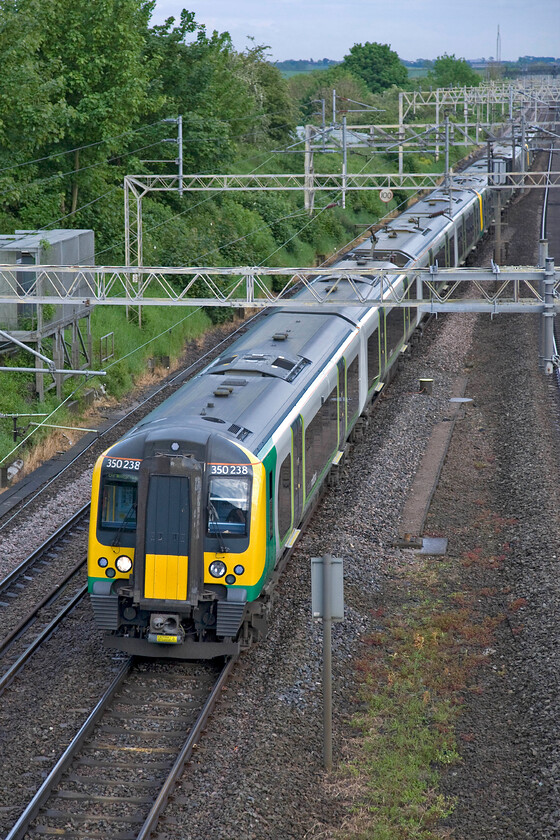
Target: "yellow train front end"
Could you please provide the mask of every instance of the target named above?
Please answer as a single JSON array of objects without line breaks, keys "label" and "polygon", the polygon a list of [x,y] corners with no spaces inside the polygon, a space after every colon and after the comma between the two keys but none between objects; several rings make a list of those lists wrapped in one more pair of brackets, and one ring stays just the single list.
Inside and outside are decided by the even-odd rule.
[{"label": "yellow train front end", "polygon": [[105,452],[96,463],[93,474],[88,559],[88,586],[96,623],[105,633],[106,645],[137,655],[176,658],[209,658],[236,653],[250,633],[249,622],[258,613],[253,606],[267,580],[266,480],[263,464],[239,444],[221,436],[182,429],[180,436],[170,430],[159,430],[157,434],[131,434]]}]

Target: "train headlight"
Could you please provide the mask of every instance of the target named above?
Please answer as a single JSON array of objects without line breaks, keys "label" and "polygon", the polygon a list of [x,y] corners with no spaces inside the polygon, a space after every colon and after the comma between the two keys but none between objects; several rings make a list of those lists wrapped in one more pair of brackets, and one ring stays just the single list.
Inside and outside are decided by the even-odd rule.
[{"label": "train headlight", "polygon": [[120,555],[116,560],[115,564],[118,571],[122,573],[125,573],[130,571],[132,567],[132,561],[129,557],[125,555]]},{"label": "train headlight", "polygon": [[221,561],[214,561],[210,564],[209,569],[210,573],[213,577],[218,578],[222,577],[226,574],[227,568],[225,563]]},{"label": "train headlight", "polygon": [[108,562],[107,558],[103,557],[102,557],[98,559],[98,565],[102,568],[103,568],[107,567],[108,563]]},{"label": "train headlight", "polygon": [[236,575],[241,575],[243,574],[245,570],[243,566],[241,565],[237,565],[234,567],[234,571]]}]

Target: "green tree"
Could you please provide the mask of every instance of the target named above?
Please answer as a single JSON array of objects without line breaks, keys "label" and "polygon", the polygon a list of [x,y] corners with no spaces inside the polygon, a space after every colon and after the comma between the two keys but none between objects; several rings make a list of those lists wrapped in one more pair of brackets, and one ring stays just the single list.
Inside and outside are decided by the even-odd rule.
[{"label": "green tree", "polygon": [[40,3],[11,0],[0,0],[0,53],[2,57],[2,71],[0,75],[0,202],[10,212],[17,206],[26,184],[38,174],[38,163],[28,165],[28,161],[41,157],[41,149],[63,136],[66,117],[66,106],[63,96],[64,82],[51,62],[40,55],[41,46],[48,36],[40,24]]},{"label": "green tree", "polygon": [[[336,65],[326,70],[294,75],[289,81],[289,86],[292,97],[299,106],[302,122],[320,123],[321,104],[317,101],[325,98],[325,108],[327,122],[332,118],[332,89],[336,90],[338,104],[337,108],[339,112],[344,110],[345,105],[352,109],[358,106],[349,104],[346,100],[352,100],[374,106],[373,97],[363,80],[341,65]],[[354,124],[361,121],[372,121],[372,115],[365,115],[352,114],[352,120]]]},{"label": "green tree", "polygon": [[[116,148],[122,149],[122,139],[116,145],[109,140],[130,129],[145,108],[149,69],[143,59],[147,27],[155,0],[97,0],[94,4],[87,0],[50,0],[41,5],[39,20],[46,33],[38,52],[39,60],[47,63],[64,82],[63,96],[65,104],[64,139],[59,145],[51,148],[51,153],[68,147],[77,149],[73,154],[74,174],[70,180],[70,213],[77,208],[79,187],[87,185],[90,177],[88,168],[104,159]],[[87,145],[91,148],[81,151],[76,148]]]},{"label": "green tree", "polygon": [[[244,53],[237,53],[234,49],[229,34],[214,32],[209,36],[204,27],[195,23],[192,13],[183,11],[179,25],[171,17],[163,25],[150,28],[146,51],[156,71],[150,90],[162,99],[168,114],[183,113],[185,145],[185,167],[193,171],[206,170],[232,162],[242,142],[265,143],[269,140],[280,142],[288,139],[295,125],[294,112],[288,93],[287,84],[278,70],[266,61],[264,54],[266,47],[254,46]],[[158,113],[162,113],[160,101]]]},{"label": "green tree", "polygon": [[244,74],[260,113],[255,119],[254,142],[257,142],[265,136],[278,143],[289,141],[295,126],[296,110],[291,99],[288,84],[282,76],[280,70],[269,62],[266,57],[266,51],[270,48],[263,45],[255,45],[239,57]]},{"label": "green tree", "polygon": [[236,155],[235,137],[242,137],[246,129],[245,117],[254,114],[257,108],[255,100],[241,71],[239,59],[233,48],[229,34],[214,32],[208,36],[204,27],[196,24],[191,13],[183,11],[179,25],[170,17],[163,25],[150,28],[147,43],[147,57],[154,70],[150,87],[156,110],[149,113],[150,121],[159,116],[183,115],[184,154],[185,171],[202,171],[230,164]]},{"label": "green tree", "polygon": [[457,86],[478,86],[482,78],[472,68],[464,58],[457,59],[454,55],[443,54],[434,61],[433,67],[428,74],[428,81],[438,87]]},{"label": "green tree", "polygon": [[350,50],[349,55],[345,56],[342,65],[356,76],[364,81],[371,92],[378,93],[394,85],[403,85],[407,81],[408,75],[407,70],[401,62],[397,53],[390,49],[389,45],[373,42],[365,42],[365,44],[355,44]]}]

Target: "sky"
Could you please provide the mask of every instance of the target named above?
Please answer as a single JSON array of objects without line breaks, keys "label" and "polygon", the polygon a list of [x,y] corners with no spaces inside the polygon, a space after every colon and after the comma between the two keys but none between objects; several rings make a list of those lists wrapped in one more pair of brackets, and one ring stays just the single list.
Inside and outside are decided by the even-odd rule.
[{"label": "sky", "polygon": [[435,58],[445,53],[467,59],[496,57],[497,27],[500,27],[502,60],[516,60],[520,55],[560,56],[560,0],[469,0],[460,3],[455,0],[344,0],[187,0],[157,0],[151,24],[159,24],[171,16],[179,18],[182,7],[194,12],[197,22],[205,24],[208,30],[228,31],[237,50],[242,51],[252,43],[246,37],[253,36],[256,44],[270,46],[269,56],[274,62],[289,59],[323,59],[342,60],[353,44],[369,41],[389,44],[401,59]]}]

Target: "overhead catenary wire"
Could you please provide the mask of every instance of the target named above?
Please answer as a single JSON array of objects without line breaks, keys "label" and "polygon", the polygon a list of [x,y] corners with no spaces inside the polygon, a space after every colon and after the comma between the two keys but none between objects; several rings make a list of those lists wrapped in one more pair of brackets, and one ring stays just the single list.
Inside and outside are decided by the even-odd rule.
[{"label": "overhead catenary wire", "polygon": [[[39,424],[6,455],[3,460],[7,460],[26,442],[30,439],[33,434],[46,424],[49,419],[73,396],[82,388],[89,378],[85,373],[86,378],[85,381],[79,384],[59,405]],[[106,367],[110,369],[117,364],[145,347],[159,338],[171,329],[173,329],[196,313],[201,307],[197,307],[196,309],[170,327],[168,327],[158,335],[153,337],[124,356],[116,360]],[[262,162],[254,171],[259,168],[271,159],[270,156],[266,161]],[[253,231],[245,236],[248,236],[257,231]],[[223,247],[227,247],[227,245],[223,245],[218,250]],[[191,207],[189,210],[195,209]],[[198,202],[201,204],[205,202]],[[269,224],[275,224],[273,222]],[[204,200],[208,201],[209,199]]]},{"label": "overhead catenary wire", "polygon": [[[91,201],[77,208],[73,211],[55,220],[51,221],[41,227],[34,229],[38,232],[40,232],[48,229],[48,227],[58,223],[74,215],[76,215],[82,210],[96,203],[116,191],[124,188],[119,184],[113,187],[102,195],[97,197]],[[148,231],[152,230],[190,211],[206,201],[211,200],[210,198],[198,203],[198,204],[193,207],[188,208],[184,211],[182,211],[169,219],[162,222],[148,229]],[[124,243],[124,239],[109,246],[101,251],[96,252],[97,255],[104,253]],[[265,163],[268,161],[265,161],[253,170],[253,172]],[[17,242],[17,237],[12,241]],[[92,259],[95,255],[93,253],[91,257]],[[267,160],[271,160],[270,156]],[[134,152],[129,153],[133,154]]]},{"label": "overhead catenary wire", "polygon": [[[48,229],[48,227],[58,223],[74,215],[76,215],[82,210],[96,203],[117,190],[123,190],[122,184],[118,184],[106,192],[102,195],[97,197],[91,201],[77,208],[73,211],[55,220],[49,222],[41,227],[35,229],[39,232]],[[142,148],[107,159],[89,167],[85,167],[65,173],[64,176],[78,173],[94,166],[103,165],[119,158],[131,155],[147,147],[142,147]],[[170,219],[158,224],[147,230],[152,230],[195,208],[191,207],[177,214]],[[63,177],[63,174],[58,174],[47,179],[31,182],[24,188],[34,186],[44,182],[47,180],[51,180],[59,177]],[[120,240],[120,241],[109,246],[101,251],[95,252],[99,255],[123,244],[124,240]],[[0,195],[1,198],[12,190],[10,190]],[[152,145],[158,145],[162,141],[158,141]],[[12,241],[17,242],[17,237]],[[265,164],[260,164],[258,168]],[[96,255],[91,254],[91,258]],[[200,204],[204,203],[204,201],[198,203]]]},{"label": "overhead catenary wire", "polygon": [[[48,227],[58,223],[63,220],[77,214],[82,210],[101,200],[117,190],[123,190],[122,184],[118,184],[110,190],[99,196],[93,200],[77,208],[73,211],[36,229],[38,232],[49,229]],[[150,232],[190,212],[206,202],[211,201],[213,197],[211,196],[189,207],[173,216],[146,229],[146,232]],[[122,239],[117,242],[113,243],[100,251],[96,251],[96,254],[87,255],[84,259],[93,258],[114,249],[124,244]],[[270,154],[268,158],[252,170],[250,174],[255,172],[275,156]],[[102,162],[99,164],[115,159],[133,154],[139,150],[134,150],[131,152],[120,155]],[[247,160],[250,160],[268,153],[266,150],[265,152],[254,155]],[[84,170],[73,170],[70,175]],[[17,238],[14,238],[13,242],[17,242]],[[158,145],[160,141],[153,145]],[[40,182],[31,182],[35,184]]]},{"label": "overhead catenary wire", "polygon": [[[57,173],[46,178],[34,180],[24,185],[19,185],[20,189],[25,190],[63,177],[74,176],[89,169],[110,163],[123,157],[127,157],[145,149],[160,145],[163,140],[159,140],[153,143],[133,150],[129,152],[125,152],[84,167],[73,169],[64,173]],[[89,144],[69,150],[66,152],[54,153],[53,155],[31,161],[27,163],[37,162],[72,152],[98,145],[111,140],[118,139],[128,135],[169,121],[163,119],[155,122],[105,140]],[[119,184],[102,195],[71,212],[54,221],[48,223],[37,229],[38,231],[45,230],[49,227],[65,219],[77,214],[82,210],[90,206],[118,189],[123,189]],[[194,207],[187,208],[169,219],[149,228],[146,232],[156,229],[160,226],[169,222],[194,209],[207,201],[211,200],[211,196],[202,202],[198,202]],[[263,113],[250,116],[244,120],[253,120],[280,114],[284,112],[263,112]],[[97,255],[105,253],[123,244],[124,240],[120,240],[118,243],[114,243],[101,251],[97,251]],[[197,138],[187,138],[182,142],[206,142],[209,138],[205,136]],[[250,132],[241,135],[237,135],[227,140],[236,140],[247,136]],[[10,194],[14,189],[9,189],[0,194],[0,198]],[[252,171],[254,172],[272,158],[270,156]],[[232,122],[238,118],[233,118],[229,120],[218,120],[225,124]],[[94,258],[95,253],[84,258],[85,259]],[[167,161],[162,160],[161,163],[172,162],[171,160]],[[259,157],[260,155],[252,155],[252,157]],[[260,154],[268,154],[268,152],[264,152]],[[283,127],[289,126],[285,123]],[[16,167],[21,165],[19,164],[13,166]]]},{"label": "overhead catenary wire", "polygon": [[[43,427],[48,426],[48,421],[84,387],[90,380],[90,376],[84,371],[84,381],[78,384],[68,396],[46,416],[44,420],[39,423],[20,441],[17,444],[2,460],[6,461],[10,458],[37,432]],[[138,352],[190,318],[200,311],[201,307],[196,307],[184,317],[155,336],[152,337],[142,344],[138,346],[128,353],[106,366],[107,371],[108,370]],[[296,233],[265,258],[267,260],[279,250],[286,245],[296,236],[304,230],[315,221],[317,217],[332,206],[332,204],[327,204],[305,225],[300,228]],[[348,244],[350,244],[360,237],[358,235]],[[200,357],[203,358],[216,348]],[[405,199],[397,208],[407,201],[409,199]],[[227,247],[227,244],[219,247]],[[340,253],[341,248],[335,254]],[[278,219],[274,221],[279,221],[282,219]]]},{"label": "overhead catenary wire", "polygon": [[[191,212],[201,206],[213,200],[215,196],[211,195],[177,213],[172,216],[144,229],[144,233],[149,233]],[[114,243],[102,250],[96,252],[96,257],[124,244],[124,240],[123,239]],[[253,168],[249,174],[253,174],[272,159],[275,155],[273,154],[263,161],[257,166]],[[248,160],[251,160],[264,154],[269,154],[268,151],[260,154],[251,156]],[[218,191],[219,194],[224,191]]]},{"label": "overhead catenary wire", "polygon": [[[40,186],[49,182],[70,176],[75,176],[88,170],[109,164],[114,161],[119,160],[124,157],[130,156],[138,152],[151,147],[160,145],[161,140],[139,148],[113,156],[77,169],[73,169],[62,173],[58,173],[44,178],[34,180],[22,185],[17,186],[22,192],[33,187]],[[13,188],[11,188],[0,194],[0,199],[13,192]]]},{"label": "overhead catenary wire", "polygon": [[[100,140],[74,147],[70,149],[52,153],[41,157],[3,167],[0,168],[0,174],[9,171],[32,165],[94,147],[115,141],[122,138],[166,123],[166,119],[162,118],[153,122],[134,129],[130,129],[117,135]],[[246,122],[266,117],[279,116],[284,112],[274,112],[268,113],[264,112],[262,113],[242,118]],[[209,138],[206,136],[197,138],[184,138],[184,142],[202,142],[211,139],[224,139],[222,138]],[[241,118],[232,118],[228,120],[219,119],[217,122],[227,124],[238,120]],[[239,135],[231,139],[237,139],[246,135]],[[289,124],[274,127],[276,128],[283,127],[287,127]]]},{"label": "overhead catenary wire", "polygon": [[0,173],[42,162],[89,148],[95,147],[119,139],[128,135],[136,133],[155,126],[164,121],[161,119],[150,124],[141,126],[136,129],[130,129],[118,135],[114,136],[73,148],[68,150],[52,153],[43,157],[1,168]]},{"label": "overhead catenary wire", "polygon": [[37,229],[38,232],[45,231],[51,226],[57,224],[74,215],[76,215],[83,210],[95,204],[108,196],[118,190],[122,190],[122,185],[116,185],[108,191],[83,205],[82,205],[69,213],[57,219],[47,223],[47,225]]}]

